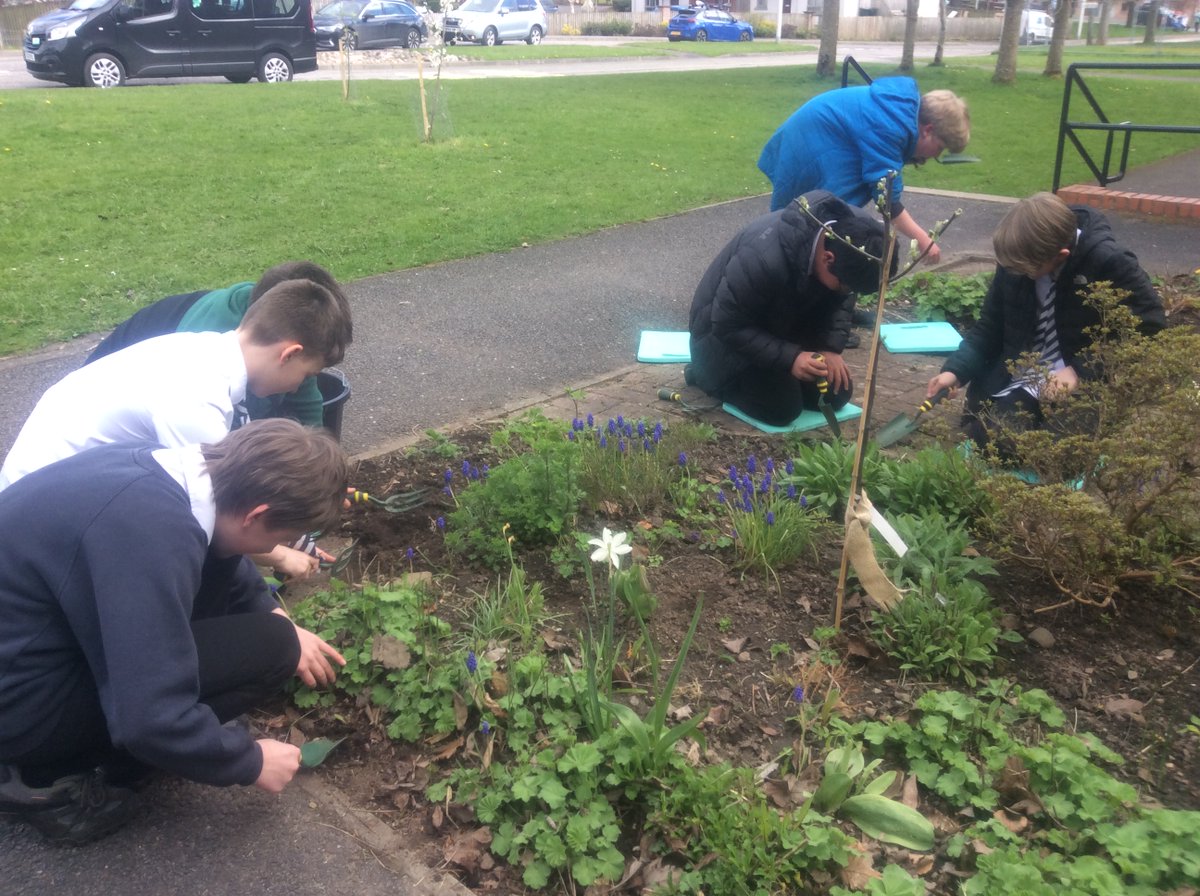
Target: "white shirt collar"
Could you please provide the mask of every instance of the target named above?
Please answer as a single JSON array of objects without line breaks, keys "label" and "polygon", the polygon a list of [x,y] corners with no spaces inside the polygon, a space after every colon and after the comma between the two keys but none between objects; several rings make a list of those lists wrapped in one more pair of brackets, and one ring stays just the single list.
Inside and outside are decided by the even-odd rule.
[{"label": "white shirt collar", "polygon": [[216,509],[211,478],[207,470],[200,445],[189,445],[181,447],[154,449],[151,457],[187,492],[193,516],[205,531],[207,541],[211,544],[215,526]]}]

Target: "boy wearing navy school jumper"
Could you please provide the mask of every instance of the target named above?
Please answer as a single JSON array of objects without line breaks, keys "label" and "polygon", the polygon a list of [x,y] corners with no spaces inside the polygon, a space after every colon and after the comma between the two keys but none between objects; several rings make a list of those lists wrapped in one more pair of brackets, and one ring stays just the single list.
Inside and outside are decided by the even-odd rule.
[{"label": "boy wearing navy school jumper", "polygon": [[269,792],[280,792],[298,770],[298,748],[222,724],[246,712],[295,675],[311,686],[331,683],[343,658],[333,647],[288,620],[253,565],[241,556],[335,523],[341,513],[348,473],[346,458],[330,435],[286,419],[250,423],[212,444],[168,448],[126,444],[95,447],[33,472],[0,494],[0,536],[8,558],[0,567],[0,812],[14,813],[53,840],[76,844],[102,836],[128,819],[133,805],[133,784],[152,766],[209,785],[255,785]]},{"label": "boy wearing navy school jumper", "polygon": [[[250,306],[275,285],[292,279],[309,280],[327,289],[343,307],[346,319],[350,319],[348,303],[342,289],[327,269],[311,261],[290,261],[276,265],[264,272],[256,283],[241,282],[224,289],[200,291],[167,297],[141,309],[114,329],[92,352],[85,364],[147,339],[175,332],[225,332],[237,329]],[[245,404],[249,419],[263,419],[271,417],[291,417],[308,426],[321,426],[323,422],[323,398],[315,376],[305,379],[294,393],[265,397],[247,396]]]},{"label": "boy wearing navy school jumper", "polygon": [[[1098,312],[1085,301],[1090,284],[1105,281],[1129,294],[1121,301],[1138,319],[1138,331],[1150,336],[1166,326],[1162,301],[1134,254],[1117,242],[1104,215],[1085,206],[1068,206],[1053,193],[1043,192],[1018,202],[1003,218],[992,238],[998,265],[979,318],[927,387],[928,398],[946,386],[953,389],[968,383],[963,428],[969,438],[983,447],[998,428],[1018,429],[1040,428],[1046,423],[1041,402],[1065,400],[1081,381],[1095,377],[1087,359],[1092,337],[1085,330],[1099,322]],[[1031,351],[1039,356],[1039,365],[1050,373],[1048,381],[1036,370],[1014,378],[1009,364]]]},{"label": "boy wearing navy school jumper", "polygon": [[[266,397],[294,392],[306,379],[341,360],[352,335],[348,310],[329,290],[310,280],[298,279],[278,283],[250,306],[240,325],[232,332],[173,333],[139,342],[70,373],[45,392],[27,420],[0,469],[0,490],[28,473],[90,447],[116,442],[145,441],[167,446],[216,442],[237,423],[247,396]],[[302,578],[317,567],[317,558],[281,545],[261,562],[274,566],[281,575]]]}]

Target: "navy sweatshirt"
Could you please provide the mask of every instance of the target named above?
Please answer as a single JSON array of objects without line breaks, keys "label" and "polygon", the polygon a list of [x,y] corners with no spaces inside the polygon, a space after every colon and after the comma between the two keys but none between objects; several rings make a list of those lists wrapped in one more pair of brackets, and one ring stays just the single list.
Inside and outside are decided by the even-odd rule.
[{"label": "navy sweatshirt", "polygon": [[252,784],[261,772],[261,751],[245,731],[224,728],[209,708],[198,702],[198,664],[189,620],[240,612],[271,610],[275,604],[249,559],[209,557],[206,534],[192,514],[188,494],[151,457],[152,446],[109,445],[92,449],[36,471],[0,493],[0,539],[6,558],[0,566],[0,755],[18,755],[41,742],[63,712],[55,696],[82,676],[94,676],[112,742],[144,762],[196,781],[215,785]]}]

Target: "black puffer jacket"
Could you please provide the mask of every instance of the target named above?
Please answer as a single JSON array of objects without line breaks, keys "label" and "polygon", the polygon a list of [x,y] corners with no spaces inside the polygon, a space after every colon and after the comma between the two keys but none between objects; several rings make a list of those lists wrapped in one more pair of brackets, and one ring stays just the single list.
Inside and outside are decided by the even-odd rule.
[{"label": "black puffer jacket", "polygon": [[[851,325],[854,298],[835,293],[811,277],[812,249],[821,226],[793,204],[752,221],[725,247],[708,268],[695,293],[690,314],[691,371],[699,388],[720,398],[724,387],[749,367],[789,370],[800,351],[843,352]],[[813,214],[822,222],[852,214],[849,206],[826,191],[806,193]]]},{"label": "black puffer jacket", "polygon": [[[1166,326],[1162,301],[1133,253],[1116,242],[1106,217],[1086,207],[1073,207],[1080,234],[1056,281],[1056,322],[1063,359],[1083,380],[1091,376],[1085,352],[1091,342],[1084,330],[1100,321],[1097,312],[1084,301],[1089,285],[1104,280],[1130,294],[1123,302],[1139,320],[1139,330],[1150,335]],[[941,369],[954,373],[960,383],[971,383],[967,397],[978,402],[1002,391],[1012,380],[1007,363],[1034,349],[1038,301],[1033,280],[998,266],[978,320]]]}]

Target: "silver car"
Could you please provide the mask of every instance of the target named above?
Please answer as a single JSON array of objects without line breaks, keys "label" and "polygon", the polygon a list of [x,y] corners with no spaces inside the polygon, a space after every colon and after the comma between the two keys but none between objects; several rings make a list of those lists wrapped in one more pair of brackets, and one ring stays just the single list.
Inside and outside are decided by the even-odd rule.
[{"label": "silver car", "polygon": [[547,30],[547,17],[537,0],[467,0],[461,6],[446,15],[443,20],[444,38],[446,42],[452,44],[458,41],[475,42],[489,46],[501,44],[505,40],[522,40],[531,45],[540,43]]}]

